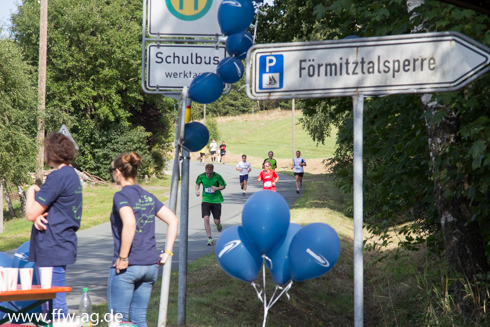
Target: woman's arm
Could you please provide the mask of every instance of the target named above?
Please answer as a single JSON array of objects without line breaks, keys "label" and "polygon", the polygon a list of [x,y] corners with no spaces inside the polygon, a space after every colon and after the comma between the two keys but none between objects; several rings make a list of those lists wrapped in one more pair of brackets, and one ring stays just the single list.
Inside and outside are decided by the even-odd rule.
[{"label": "woman's arm", "polygon": [[136,229],[136,220],[133,211],[131,207],[125,206],[120,209],[119,212],[123,225],[121,236],[121,243],[119,252],[119,256],[114,265],[116,268],[116,272],[118,273],[122,270],[127,269],[128,265],[128,258],[135,233]]},{"label": "woman's arm", "polygon": [[47,207],[41,204],[35,200],[35,194],[41,189],[36,185],[32,185],[28,190],[26,194],[26,216],[28,220],[34,223],[36,229],[41,230],[47,230],[46,224],[49,222],[46,219],[47,213],[45,213]]},{"label": "woman's arm", "polygon": [[170,255],[173,251],[174,243],[177,235],[179,219],[175,215],[168,207],[164,206],[157,212],[156,216],[168,225],[167,231],[167,235],[166,248],[165,252],[160,255],[161,259],[160,263],[161,265],[165,264]]}]

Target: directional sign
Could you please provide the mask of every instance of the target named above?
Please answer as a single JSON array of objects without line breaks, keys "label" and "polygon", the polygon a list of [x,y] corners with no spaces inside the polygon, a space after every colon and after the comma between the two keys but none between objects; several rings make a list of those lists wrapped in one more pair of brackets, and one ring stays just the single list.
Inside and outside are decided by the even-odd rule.
[{"label": "directional sign", "polygon": [[226,50],[223,45],[219,46],[216,50],[215,46],[195,45],[160,44],[149,44],[147,51],[147,87],[150,89],[181,89],[185,86],[189,86],[194,77],[206,72],[214,72],[220,60],[226,57]]},{"label": "directional sign", "polygon": [[459,33],[451,32],[442,32],[370,38],[363,38],[316,42],[272,44],[252,46],[247,55],[247,67],[252,67],[247,72],[247,93],[253,100],[351,96],[358,95],[382,95],[402,93],[420,93],[452,91],[461,88],[490,69],[490,49]]},{"label": "directional sign", "polygon": [[148,23],[148,33],[152,36],[215,36],[221,34],[221,30],[218,23],[217,16],[218,9],[222,0],[149,0]]}]

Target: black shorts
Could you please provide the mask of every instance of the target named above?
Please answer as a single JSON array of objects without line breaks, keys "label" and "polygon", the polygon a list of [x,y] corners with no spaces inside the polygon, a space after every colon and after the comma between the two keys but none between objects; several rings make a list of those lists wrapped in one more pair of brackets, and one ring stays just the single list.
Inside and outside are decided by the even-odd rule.
[{"label": "black shorts", "polygon": [[210,152],[211,155],[215,155],[216,153],[216,151],[210,151]]},{"label": "black shorts", "polygon": [[241,175],[239,176],[240,182],[241,183],[245,182],[243,181],[248,181],[248,176],[250,175],[246,174],[248,175]]},{"label": "black shorts", "polygon": [[221,151],[220,155],[223,156],[225,156],[226,155],[226,151]]},{"label": "black shorts", "polygon": [[214,203],[202,202],[201,206],[202,212],[202,219],[206,216],[210,216],[210,213],[212,213],[214,219],[220,220],[221,214],[221,207],[222,207],[221,203]]},{"label": "black shorts", "polygon": [[200,157],[205,157],[205,153],[200,153]]},{"label": "black shorts", "polygon": [[304,173],[304,172],[299,173],[295,172],[294,175],[295,176],[303,177]]}]

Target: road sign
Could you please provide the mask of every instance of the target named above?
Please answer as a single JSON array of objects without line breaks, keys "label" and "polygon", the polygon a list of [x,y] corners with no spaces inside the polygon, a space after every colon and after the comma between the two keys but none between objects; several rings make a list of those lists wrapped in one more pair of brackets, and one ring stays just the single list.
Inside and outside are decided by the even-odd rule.
[{"label": "road sign", "polygon": [[223,45],[219,46],[217,50],[215,46],[201,45],[149,44],[147,51],[147,89],[181,89],[185,86],[189,86],[194,77],[206,72],[214,72],[220,60],[226,57],[226,50]]},{"label": "road sign", "polygon": [[63,124],[59,131],[59,133],[63,134],[64,135],[69,138],[72,143],[73,143],[76,150],[79,150],[79,146],[78,145],[69,131],[65,125]]},{"label": "road sign", "polygon": [[148,23],[148,33],[152,36],[214,36],[222,34],[218,23],[217,16],[218,9],[222,0],[149,0]]},{"label": "road sign", "polygon": [[363,38],[316,42],[272,44],[252,46],[247,55],[247,67],[253,67],[247,70],[247,93],[253,100],[274,99],[314,98],[362,95],[382,95],[402,93],[422,93],[451,91],[459,89],[490,69],[490,49],[459,33],[451,32],[416,34],[370,38]]}]

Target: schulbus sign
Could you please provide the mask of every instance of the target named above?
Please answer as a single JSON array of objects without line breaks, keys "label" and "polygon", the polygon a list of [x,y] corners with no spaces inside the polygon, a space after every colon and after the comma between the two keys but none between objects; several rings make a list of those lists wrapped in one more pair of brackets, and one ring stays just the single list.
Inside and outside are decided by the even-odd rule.
[{"label": "schulbus sign", "polygon": [[148,18],[148,34],[152,36],[214,36],[222,34],[217,19],[217,12],[222,0],[149,0]]},{"label": "schulbus sign", "polygon": [[362,94],[369,95],[383,95],[401,93],[425,93],[457,90],[489,70],[490,60],[490,49],[459,33],[451,32],[416,34],[370,38],[347,39],[343,40],[283,44],[255,45],[247,53],[247,66],[252,63],[251,77],[247,69],[247,92],[252,99],[276,99],[351,96]]}]

